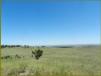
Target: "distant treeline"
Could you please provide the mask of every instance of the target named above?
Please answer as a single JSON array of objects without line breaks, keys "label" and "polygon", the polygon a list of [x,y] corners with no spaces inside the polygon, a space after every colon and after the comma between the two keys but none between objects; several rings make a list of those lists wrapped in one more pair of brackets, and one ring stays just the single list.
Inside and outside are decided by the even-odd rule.
[{"label": "distant treeline", "polygon": [[1,45],[1,48],[4,48],[9,47],[7,48],[18,47],[26,48],[35,47],[42,47],[43,48],[47,46],[36,46],[24,45]]},{"label": "distant treeline", "polygon": [[10,47],[8,48],[17,47],[21,47],[28,48],[32,46],[26,45],[1,45],[1,49],[2,48]]},{"label": "distant treeline", "polygon": [[70,45],[65,46],[67,45],[63,46],[36,46],[24,45],[1,45],[1,49],[2,48],[10,47],[8,48],[17,47],[21,47],[26,48],[35,47],[46,48],[44,47],[55,48],[74,48],[87,47],[100,47],[100,45],[74,45],[68,46]]}]

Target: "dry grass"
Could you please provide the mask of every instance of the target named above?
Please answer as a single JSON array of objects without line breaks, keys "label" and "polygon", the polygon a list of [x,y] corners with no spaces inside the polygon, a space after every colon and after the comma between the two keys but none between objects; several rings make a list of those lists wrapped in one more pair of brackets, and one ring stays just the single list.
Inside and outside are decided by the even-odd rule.
[{"label": "dry grass", "polygon": [[42,58],[38,59],[40,60],[35,60],[35,59],[31,57],[31,48],[6,48],[2,49],[2,53],[3,57],[5,55],[9,55],[14,56],[16,54],[25,56],[23,57],[25,58],[17,59],[14,58],[10,59],[2,60],[2,72],[3,76],[21,76],[19,75],[26,76],[101,76],[101,63],[100,54],[101,52],[99,47],[92,47],[90,48],[41,48],[44,50],[44,54],[43,54]]}]

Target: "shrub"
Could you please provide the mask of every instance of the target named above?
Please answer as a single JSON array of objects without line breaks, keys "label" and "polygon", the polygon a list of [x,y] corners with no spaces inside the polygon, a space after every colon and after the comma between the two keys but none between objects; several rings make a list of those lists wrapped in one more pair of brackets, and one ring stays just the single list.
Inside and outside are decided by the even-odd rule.
[{"label": "shrub", "polygon": [[35,58],[36,59],[38,60],[42,55],[43,54],[43,50],[42,50],[38,48],[39,49],[37,49],[34,51],[32,51],[32,57],[34,54]]}]

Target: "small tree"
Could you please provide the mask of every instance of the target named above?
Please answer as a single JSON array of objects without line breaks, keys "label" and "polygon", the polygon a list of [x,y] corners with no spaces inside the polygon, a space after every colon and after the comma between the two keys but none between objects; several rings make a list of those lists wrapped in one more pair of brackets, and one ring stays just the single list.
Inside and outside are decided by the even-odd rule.
[{"label": "small tree", "polygon": [[37,60],[42,56],[43,52],[43,50],[42,50],[38,48],[39,49],[37,49],[34,51],[32,51],[32,57],[34,55]]}]

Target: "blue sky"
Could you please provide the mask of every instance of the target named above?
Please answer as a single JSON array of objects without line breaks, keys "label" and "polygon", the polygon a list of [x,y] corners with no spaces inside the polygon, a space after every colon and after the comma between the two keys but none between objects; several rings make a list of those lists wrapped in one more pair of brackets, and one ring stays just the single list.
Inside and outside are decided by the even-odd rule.
[{"label": "blue sky", "polygon": [[78,1],[72,2],[74,1],[60,2],[23,2],[11,0],[7,1],[8,0],[3,0],[2,9],[2,44],[20,44],[25,45],[23,44],[30,45],[59,45],[78,44],[99,44],[100,42],[100,3],[97,1],[86,1],[80,2],[82,1]]}]

